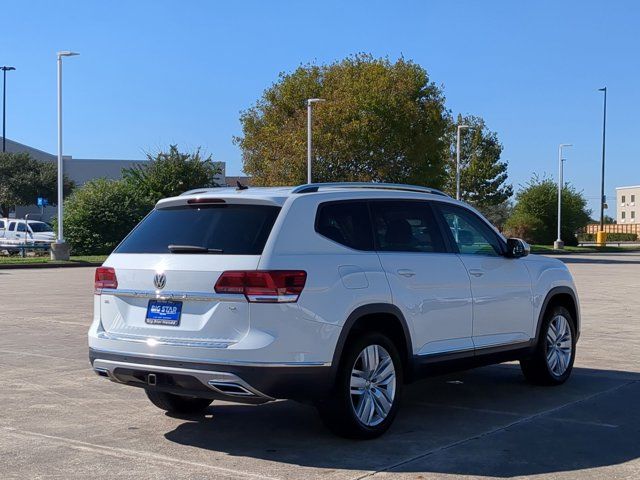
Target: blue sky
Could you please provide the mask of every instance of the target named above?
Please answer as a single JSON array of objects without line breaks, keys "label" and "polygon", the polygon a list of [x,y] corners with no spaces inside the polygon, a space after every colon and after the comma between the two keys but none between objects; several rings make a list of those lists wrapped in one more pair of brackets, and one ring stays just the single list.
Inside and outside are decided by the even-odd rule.
[{"label": "blue sky", "polygon": [[503,158],[509,161],[509,175],[516,188],[535,173],[557,175],[557,144],[564,142],[576,145],[566,153],[565,178],[584,191],[593,209],[597,208],[600,180],[602,97],[597,89],[605,85],[609,88],[606,193],[612,197],[616,186],[640,183],[639,142],[640,121],[636,111],[640,103],[640,3],[632,1],[421,1],[225,2],[203,1],[36,1],[3,3],[0,36],[0,64],[17,66],[17,71],[9,73],[7,137],[54,153],[56,148],[56,50],[73,49],[82,55],[65,61],[64,96],[65,152],[77,158],[143,158],[145,153],[176,143],[185,150],[199,146],[226,163],[228,175],[241,172],[240,152],[232,143],[232,136],[240,134],[239,112],[252,104],[279,73],[311,61],[329,62],[360,51],[394,59],[401,55],[424,66],[434,82],[443,86],[451,112],[481,115],[504,143]]}]

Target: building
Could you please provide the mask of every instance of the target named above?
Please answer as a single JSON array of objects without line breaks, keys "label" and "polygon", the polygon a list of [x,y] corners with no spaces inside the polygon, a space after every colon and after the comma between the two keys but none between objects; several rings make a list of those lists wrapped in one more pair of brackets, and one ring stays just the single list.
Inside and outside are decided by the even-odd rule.
[{"label": "building", "polygon": [[[64,154],[63,159],[64,174],[75,182],[76,186],[81,186],[88,181],[99,178],[118,179],[122,178],[122,170],[136,166],[146,164],[147,160],[88,159],[77,159]],[[57,156],[29,146],[6,138],[6,151],[12,153],[27,153],[33,158],[39,161],[57,163]],[[36,198],[33,205],[27,206],[17,206],[11,216],[22,219],[27,213],[34,218],[41,218],[46,221],[56,216],[56,209],[53,205],[42,209],[35,204]],[[218,162],[221,168],[221,174],[215,178],[216,182],[221,185],[225,185],[225,162]],[[54,204],[57,199],[48,199],[50,204]]]},{"label": "building", "polygon": [[617,187],[616,190],[616,207],[617,212],[616,219],[618,224],[636,224],[640,223],[640,185],[633,186]]}]

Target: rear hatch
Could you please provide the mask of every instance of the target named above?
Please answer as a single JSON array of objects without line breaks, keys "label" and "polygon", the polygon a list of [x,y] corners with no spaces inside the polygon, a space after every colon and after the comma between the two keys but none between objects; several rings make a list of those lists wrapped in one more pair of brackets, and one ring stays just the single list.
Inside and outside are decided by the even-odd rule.
[{"label": "rear hatch", "polygon": [[166,207],[159,206],[142,221],[117,248],[97,274],[96,291],[99,295],[101,323],[105,333],[113,338],[151,343],[166,343],[176,345],[226,347],[241,340],[248,332],[250,319],[247,299],[241,294],[217,294],[213,288],[223,271],[250,270],[257,269],[263,249],[280,209],[278,205],[258,204],[232,204],[219,199],[212,203],[170,204]]}]

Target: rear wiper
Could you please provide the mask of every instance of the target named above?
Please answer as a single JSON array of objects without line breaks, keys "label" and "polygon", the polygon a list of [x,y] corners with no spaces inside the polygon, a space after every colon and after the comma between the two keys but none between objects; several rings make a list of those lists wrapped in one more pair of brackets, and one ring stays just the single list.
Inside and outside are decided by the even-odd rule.
[{"label": "rear wiper", "polygon": [[219,254],[224,253],[222,249],[209,248],[200,246],[192,245],[177,245],[171,244],[167,246],[168,250],[172,253],[198,253],[215,254]]}]

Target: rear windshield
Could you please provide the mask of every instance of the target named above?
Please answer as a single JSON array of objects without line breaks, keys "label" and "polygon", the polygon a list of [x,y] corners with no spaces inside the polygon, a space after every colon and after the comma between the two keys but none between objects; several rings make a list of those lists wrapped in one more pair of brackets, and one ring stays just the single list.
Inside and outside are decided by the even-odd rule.
[{"label": "rear windshield", "polygon": [[280,209],[274,206],[230,204],[228,205],[185,206],[157,209],[153,210],[123,241],[116,249],[114,253],[170,253],[169,245],[193,246],[206,248],[217,254],[230,255],[257,255],[261,254]]}]

